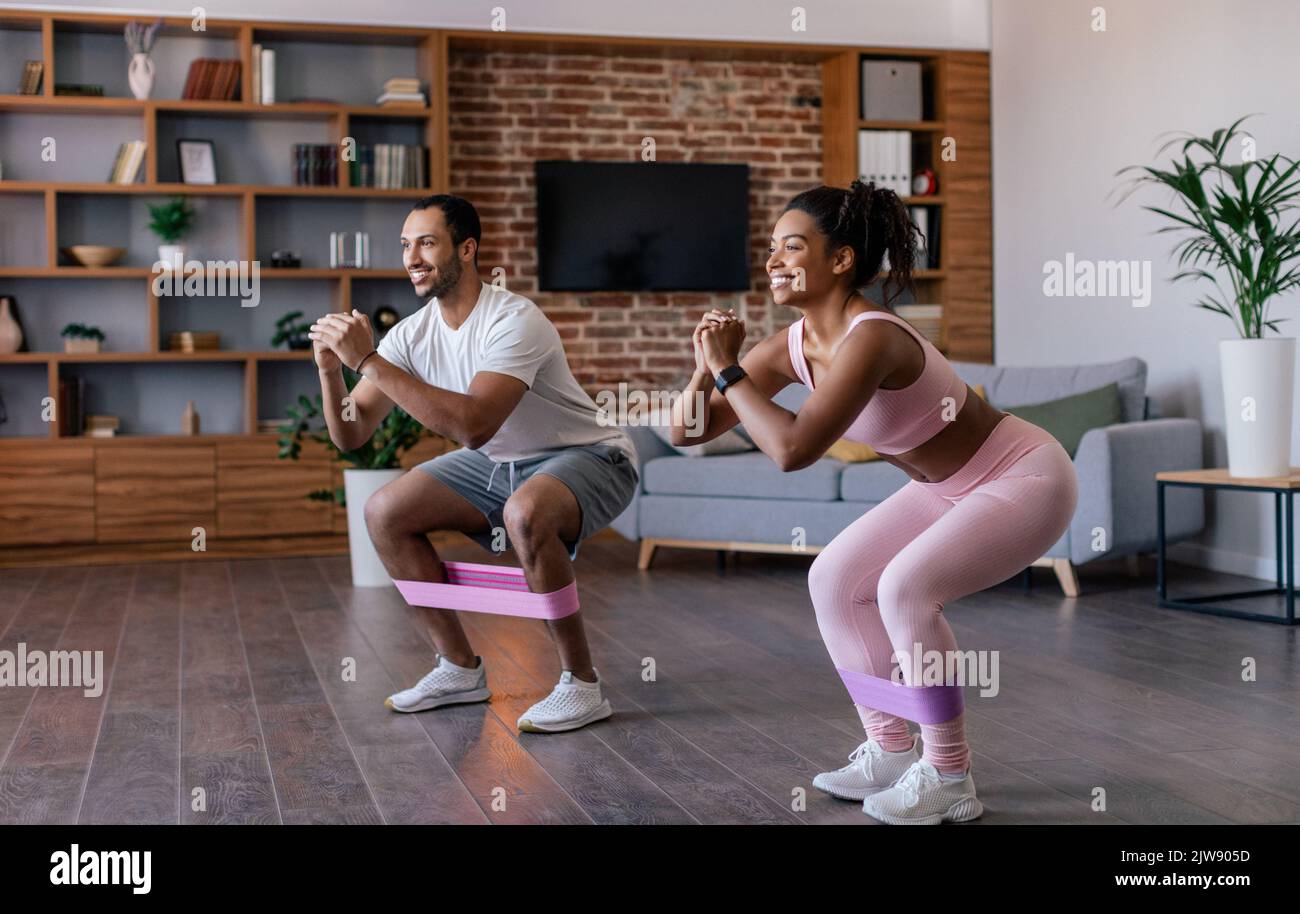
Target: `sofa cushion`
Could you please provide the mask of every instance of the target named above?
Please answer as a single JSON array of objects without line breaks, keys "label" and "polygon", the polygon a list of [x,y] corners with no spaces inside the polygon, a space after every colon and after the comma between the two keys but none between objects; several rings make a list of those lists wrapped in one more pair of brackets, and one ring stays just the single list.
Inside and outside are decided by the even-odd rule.
[{"label": "sofa cushion", "polygon": [[1117,384],[1113,382],[1097,389],[1046,402],[1015,407],[1001,407],[1005,411],[1045,429],[1059,441],[1073,460],[1081,439],[1089,429],[1111,426],[1121,422],[1121,408]]},{"label": "sofa cushion", "polygon": [[952,361],[953,368],[972,387],[977,383],[984,384],[988,393],[987,399],[1001,408],[1040,403],[1096,389],[1113,382],[1118,384],[1123,422],[1143,421],[1147,366],[1141,358],[1130,357],[1112,362],[1080,365],[1046,366],[1001,366],[970,362]]},{"label": "sofa cushion", "polygon": [[880,460],[846,465],[840,476],[840,496],[844,501],[859,502],[879,502],[890,496],[910,480],[908,473],[893,465]]},{"label": "sofa cushion", "polygon": [[784,474],[768,456],[759,451],[741,454],[713,456],[701,459],[681,456],[660,457],[647,462],[642,469],[643,492],[654,494],[697,495],[762,499],[833,501],[839,498],[839,477],[844,464],[824,458],[803,469]]}]

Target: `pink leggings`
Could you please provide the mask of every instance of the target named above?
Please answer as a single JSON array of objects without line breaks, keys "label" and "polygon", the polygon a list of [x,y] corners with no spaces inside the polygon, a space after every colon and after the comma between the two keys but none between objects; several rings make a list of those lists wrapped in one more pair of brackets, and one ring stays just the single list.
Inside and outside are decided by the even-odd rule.
[{"label": "pink leggings", "polygon": [[[810,567],[809,586],[821,634],[836,667],[888,679],[896,666],[895,649],[911,657],[918,642],[924,651],[955,652],[956,640],[941,611],[947,602],[1005,581],[1051,549],[1067,529],[1077,504],[1077,478],[1069,454],[1046,430],[1008,413],[965,465],[946,479],[931,484],[912,480],[837,535]],[[943,722],[921,725],[924,758],[944,773],[965,772],[971,755],[964,735],[963,714]],[[910,748],[913,741],[904,718],[855,704],[868,734],[890,752]],[[905,684],[913,686],[911,664],[899,664]]]}]

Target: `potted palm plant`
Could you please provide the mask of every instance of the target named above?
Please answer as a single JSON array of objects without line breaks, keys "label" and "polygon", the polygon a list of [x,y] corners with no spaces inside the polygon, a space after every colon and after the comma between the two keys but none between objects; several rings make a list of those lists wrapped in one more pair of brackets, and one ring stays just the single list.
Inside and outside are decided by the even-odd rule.
[{"label": "potted palm plant", "polygon": [[[1173,222],[1159,230],[1183,235],[1175,247],[1179,271],[1172,279],[1205,282],[1213,286],[1194,304],[1232,319],[1238,337],[1219,341],[1225,410],[1229,472],[1231,476],[1267,477],[1289,475],[1296,345],[1294,337],[1265,337],[1265,328],[1277,333],[1280,320],[1268,318],[1267,307],[1274,298],[1300,285],[1300,182],[1300,163],[1277,153],[1261,160],[1253,154],[1254,140],[1238,132],[1243,118],[1205,138],[1182,132],[1160,148],[1158,155],[1173,146],[1182,146],[1168,169],[1132,165],[1118,173],[1138,171],[1126,196],[1139,186],[1153,185],[1173,191],[1177,209],[1152,206],[1143,207]],[[1243,151],[1241,163],[1227,162],[1228,151],[1239,145]]]},{"label": "potted palm plant", "polygon": [[[430,434],[420,423],[399,407],[394,407],[368,442],[353,451],[343,452],[336,447],[322,424],[321,396],[317,394],[313,400],[302,394],[286,411],[291,423],[279,427],[279,458],[298,460],[304,440],[310,439],[320,443],[353,468],[344,470],[344,486],[310,493],[309,497],[316,500],[327,500],[347,507],[350,558],[353,586],[385,586],[391,584],[391,579],[370,540],[364,518],[364,506],[372,493],[403,474],[400,456]],[[350,389],[356,381],[349,376],[347,383]]]},{"label": "potted palm plant", "polygon": [[164,204],[148,206],[151,217],[149,227],[163,242],[158,249],[158,260],[166,268],[170,268],[177,263],[184,267],[186,252],[184,245],[178,243],[192,227],[195,216],[195,211],[184,197],[176,197]]}]

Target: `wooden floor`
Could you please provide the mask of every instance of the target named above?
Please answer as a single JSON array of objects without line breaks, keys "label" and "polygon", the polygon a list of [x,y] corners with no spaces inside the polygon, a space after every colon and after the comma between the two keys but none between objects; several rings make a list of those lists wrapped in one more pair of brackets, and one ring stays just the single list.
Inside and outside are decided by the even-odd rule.
[{"label": "wooden floor", "polygon": [[[821,643],[805,587],[808,558],[742,555],[720,575],[712,554],[662,550],[651,573],[635,572],[636,547],[617,540],[593,540],[583,545],[577,573],[590,639],[615,717],[569,735],[519,734],[514,720],[553,686],[559,670],[542,623],[471,614],[462,616],[488,671],[492,702],[408,715],[387,712],[382,699],[428,672],[434,658],[419,620],[392,589],[351,589],[346,558],[204,561],[111,567],[0,569],[0,649],[104,650],[107,688],[94,700],[71,688],[0,688],[0,821],[27,823],[873,823],[856,804],[831,800],[810,787],[815,772],[840,765],[862,738],[858,721]],[[967,728],[985,823],[1300,823],[1300,676],[1295,629],[1155,608],[1151,568],[1139,579],[1113,567],[1080,569],[1083,598],[1064,599],[1049,571],[1039,570],[1028,593],[1014,579],[945,609],[962,648],[999,651],[1000,693],[992,699],[967,689]],[[1172,579],[1185,589],[1240,589],[1242,580],[1175,566]],[[1257,682],[1242,682],[1243,658],[1256,664]],[[483,561],[468,546],[446,557]],[[355,682],[344,677],[346,657],[355,663]],[[1098,789],[1104,790],[1105,811],[1093,810]]]}]

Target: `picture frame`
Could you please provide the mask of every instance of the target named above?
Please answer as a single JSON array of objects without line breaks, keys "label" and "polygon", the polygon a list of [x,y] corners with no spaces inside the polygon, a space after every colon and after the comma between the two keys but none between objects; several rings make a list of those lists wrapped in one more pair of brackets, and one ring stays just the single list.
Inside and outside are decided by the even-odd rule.
[{"label": "picture frame", "polygon": [[213,141],[205,139],[187,139],[183,138],[176,141],[180,179],[182,183],[212,185],[217,183],[215,159],[215,149]]}]

